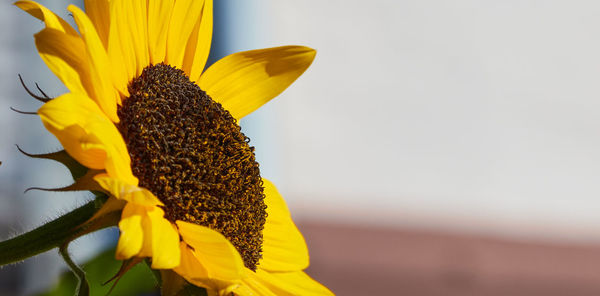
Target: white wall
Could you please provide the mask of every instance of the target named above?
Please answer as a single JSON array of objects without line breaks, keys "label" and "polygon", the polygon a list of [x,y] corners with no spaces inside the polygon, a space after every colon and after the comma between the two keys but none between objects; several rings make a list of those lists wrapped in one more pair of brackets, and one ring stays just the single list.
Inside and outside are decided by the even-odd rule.
[{"label": "white wall", "polygon": [[257,13],[257,38],[254,48],[297,43],[318,49],[317,59],[309,71],[281,96],[247,119],[263,168],[263,174],[274,179],[289,201],[295,216],[361,222],[443,228],[528,237],[585,240],[600,240],[600,1],[413,1],[376,0],[372,1],[261,0]]}]

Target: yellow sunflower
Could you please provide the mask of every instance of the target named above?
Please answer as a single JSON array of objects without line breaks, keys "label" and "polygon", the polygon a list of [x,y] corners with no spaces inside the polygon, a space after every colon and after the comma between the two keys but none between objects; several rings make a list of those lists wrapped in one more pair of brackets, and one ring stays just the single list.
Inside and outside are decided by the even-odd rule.
[{"label": "yellow sunflower", "polygon": [[310,262],[304,238],[294,224],[284,201],[272,183],[260,177],[253,148],[240,130],[238,121],[283,91],[309,67],[315,56],[315,50],[301,46],[288,46],[241,52],[223,58],[204,71],[212,36],[212,0],[86,0],[84,11],[74,5],[68,6],[79,31],[39,3],[19,0],[17,6],[45,23],[45,28],[35,35],[35,44],[43,60],[71,92],[48,101],[37,112],[46,128],[54,134],[72,157],[95,173],[94,180],[110,197],[101,212],[122,211],[119,227],[121,232],[116,251],[117,259],[150,258],[152,268],[174,272],[192,284],[205,288],[213,294],[260,295],[331,295],[330,291],[303,272]]}]

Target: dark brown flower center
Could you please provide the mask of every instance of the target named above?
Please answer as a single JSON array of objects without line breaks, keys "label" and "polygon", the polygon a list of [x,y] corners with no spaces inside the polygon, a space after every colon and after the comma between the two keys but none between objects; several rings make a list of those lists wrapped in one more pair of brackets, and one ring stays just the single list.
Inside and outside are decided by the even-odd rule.
[{"label": "dark brown flower center", "polygon": [[209,227],[221,233],[232,242],[243,258],[246,267],[255,270],[262,253],[262,232],[266,218],[263,188],[258,164],[255,160],[254,148],[248,145],[249,140],[243,133],[230,113],[213,100],[181,71],[165,64],[158,64],[146,67],[140,76],[132,80],[129,86],[130,97],[126,98],[118,109],[119,122],[118,127],[126,143],[131,158],[133,174],[139,179],[141,186],[150,190],[164,203],[165,218],[171,221],[182,220]]}]

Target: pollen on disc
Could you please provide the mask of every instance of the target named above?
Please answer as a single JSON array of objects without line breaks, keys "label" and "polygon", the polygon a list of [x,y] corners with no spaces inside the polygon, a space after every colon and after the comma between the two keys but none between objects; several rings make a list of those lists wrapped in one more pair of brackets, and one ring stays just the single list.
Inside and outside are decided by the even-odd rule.
[{"label": "pollen on disc", "polygon": [[141,181],[139,185],[150,190],[164,203],[165,218],[173,222],[179,220],[195,223],[218,231],[231,241],[243,258],[246,267],[255,270],[262,255],[262,232],[266,219],[266,208],[261,177],[258,164],[255,159],[254,150],[231,114],[211,98],[186,76],[184,72],[165,64],[158,64],[146,67],[140,76],[131,81],[128,88],[130,95],[118,109],[119,122],[118,127],[126,143],[130,155],[133,174]]}]

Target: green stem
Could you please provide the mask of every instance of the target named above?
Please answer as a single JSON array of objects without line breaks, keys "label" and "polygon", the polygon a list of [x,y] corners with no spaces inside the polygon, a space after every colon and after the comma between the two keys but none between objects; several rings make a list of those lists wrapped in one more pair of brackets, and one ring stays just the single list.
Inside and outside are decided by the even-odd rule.
[{"label": "green stem", "polygon": [[94,215],[99,208],[99,201],[96,199],[56,219],[33,230],[8,240],[0,242],[0,266],[20,261],[60,246],[65,243],[85,233],[88,227],[92,222],[84,224],[87,221]]},{"label": "green stem", "polygon": [[75,275],[78,280],[78,286],[76,290],[75,295],[80,296],[89,296],[90,292],[89,285],[85,276],[85,271],[74,262],[70,256],[68,252],[68,243],[62,244],[59,249],[59,252],[71,270]]}]

